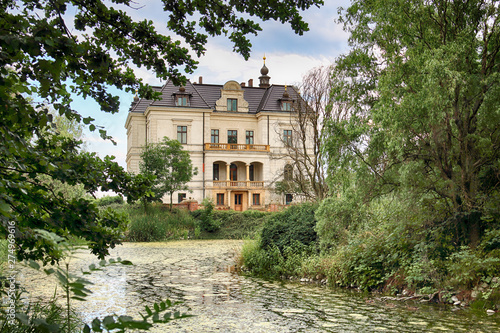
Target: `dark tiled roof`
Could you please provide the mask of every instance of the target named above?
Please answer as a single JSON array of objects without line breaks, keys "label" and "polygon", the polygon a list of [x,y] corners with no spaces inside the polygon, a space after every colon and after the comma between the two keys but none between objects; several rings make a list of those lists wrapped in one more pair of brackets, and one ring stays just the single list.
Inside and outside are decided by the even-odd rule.
[{"label": "dark tiled roof", "polygon": [[[285,85],[272,85],[268,88],[252,87],[242,87],[244,94],[244,98],[249,104],[249,113],[257,113],[261,111],[270,111],[274,112],[281,111],[281,100],[285,91]],[[215,109],[215,103],[221,96],[221,90],[224,85],[200,84],[193,84],[187,80],[184,93],[190,94],[190,107],[197,108],[208,108]],[[174,94],[179,92],[179,87],[174,86],[170,80],[162,87],[154,87],[155,91],[161,92],[161,99],[155,101],[140,99],[138,103],[132,103],[130,110],[132,112],[139,112],[144,113],[148,106],[155,106],[176,107],[175,103]],[[287,90],[290,99],[297,100],[300,98],[293,87],[288,87]]]},{"label": "dark tiled roof", "polygon": [[[129,112],[133,112],[144,113],[147,108],[151,103],[151,101],[149,100],[141,99],[137,102],[132,102],[130,107]],[[162,88],[163,87],[154,86],[152,87],[155,92],[161,92]]]},{"label": "dark tiled roof", "polygon": [[[285,85],[272,85],[266,89],[266,93],[262,99],[259,107],[259,111],[281,111],[281,100],[283,99],[283,95],[285,91]],[[296,91],[293,87],[288,86],[287,91],[290,100],[296,101],[300,98]]]},{"label": "dark tiled roof", "polygon": [[265,94],[267,89],[266,88],[250,87],[243,87],[244,94],[244,98],[249,104],[249,113],[256,113],[260,111],[259,106],[262,99]]},{"label": "dark tiled roof", "polygon": [[221,90],[223,87],[222,85],[200,84],[196,84],[194,85],[193,86],[195,90],[201,95],[206,102],[208,106],[209,107],[213,109],[215,108],[215,104],[218,99],[220,99],[221,95]]}]

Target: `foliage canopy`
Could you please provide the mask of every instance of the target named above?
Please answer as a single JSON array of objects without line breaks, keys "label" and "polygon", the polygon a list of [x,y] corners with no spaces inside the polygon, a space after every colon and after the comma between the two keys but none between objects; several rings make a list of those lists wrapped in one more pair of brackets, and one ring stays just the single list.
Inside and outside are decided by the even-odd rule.
[{"label": "foliage canopy", "polygon": [[152,189],[154,196],[153,200],[160,201],[166,193],[170,194],[172,203],[172,193],[179,190],[188,190],[186,183],[192,179],[193,175],[197,175],[197,168],[193,168],[189,153],[183,150],[182,145],[176,140],[164,137],[163,141],[156,143],[150,143],[145,146],[141,154],[140,172],[145,175],[151,175],[155,177],[154,185]]},{"label": "foliage canopy", "polygon": [[[333,90],[335,100],[350,112],[349,120],[330,124],[330,133],[325,147],[330,160],[331,174],[340,175],[348,182],[354,182],[366,200],[392,192],[406,193],[407,199],[416,201],[423,209],[436,210],[436,218],[454,223],[464,238],[477,244],[480,233],[490,221],[499,221],[498,209],[488,209],[492,205],[498,207],[500,176],[500,23],[499,19],[500,9],[497,1],[459,1],[441,0],[429,1],[365,1],[356,1],[344,12],[341,20],[351,34],[350,41],[352,51],[338,60],[335,75],[337,80]],[[339,188],[342,180],[332,178],[332,188]],[[355,171],[355,177],[345,175],[346,171]]]}]

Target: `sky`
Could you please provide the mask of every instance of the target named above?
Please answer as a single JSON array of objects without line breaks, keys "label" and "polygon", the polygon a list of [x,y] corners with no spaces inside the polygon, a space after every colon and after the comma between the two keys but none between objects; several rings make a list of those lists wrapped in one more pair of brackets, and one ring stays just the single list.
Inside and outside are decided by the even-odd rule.
[{"label": "sky", "polygon": [[[261,24],[262,30],[258,36],[251,36],[252,50],[249,60],[245,61],[241,55],[232,52],[232,43],[223,37],[209,38],[206,54],[197,59],[199,63],[198,68],[193,74],[187,74],[188,79],[197,83],[199,76],[203,76],[203,83],[216,84],[223,84],[228,81],[246,82],[251,79],[258,83],[264,55],[271,79],[270,83],[291,85],[300,83],[303,76],[314,67],[332,64],[338,56],[348,51],[348,35],[336,21],[339,6],[346,8],[349,4],[349,0],[325,0],[325,5],[320,8],[314,7],[304,12],[302,16],[309,25],[310,30],[301,36],[294,34],[289,24],[282,24],[278,22],[268,21]],[[102,140],[97,132],[84,131],[87,150],[97,152],[100,157],[112,155],[119,164],[126,169],[126,158],[127,140],[125,122],[134,95],[112,88],[109,91],[120,97],[120,111],[112,115],[100,111],[97,103],[76,97],[73,107],[84,116],[94,117],[96,125],[103,126],[114,139],[117,144]],[[168,15],[163,12],[159,1],[135,0],[137,9],[130,11],[130,15],[137,20],[147,18],[153,21],[158,31],[166,34],[170,34],[166,27],[165,19]],[[156,78],[154,74],[138,67],[135,73],[147,83],[154,85],[161,85],[165,83]]]}]

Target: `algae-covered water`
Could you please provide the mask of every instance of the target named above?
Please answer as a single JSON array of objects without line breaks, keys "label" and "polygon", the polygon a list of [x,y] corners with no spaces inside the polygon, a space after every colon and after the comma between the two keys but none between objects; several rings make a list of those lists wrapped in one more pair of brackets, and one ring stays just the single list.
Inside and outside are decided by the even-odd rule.
[{"label": "algae-covered water", "polygon": [[[93,317],[115,313],[119,315],[126,314],[138,317],[138,313],[147,305],[167,299],[184,302],[179,309],[195,316],[155,326],[153,332],[336,332],[500,332],[500,312],[489,316],[485,312],[432,304],[391,302],[376,300],[375,296],[348,291],[331,289],[323,286],[273,282],[237,275],[229,267],[234,264],[235,255],[241,247],[242,241],[212,240],[208,241],[184,241],[153,243],[127,243],[111,250],[111,256],[133,261],[134,266],[111,266],[100,272],[93,273],[90,278],[95,284],[90,288],[93,292],[86,302],[73,302],[83,321],[90,322]],[[54,292],[55,283],[44,275],[25,270],[24,279],[33,300],[40,295],[44,298],[50,297]],[[70,263],[70,269],[76,272],[96,261],[90,254],[79,253]]]}]

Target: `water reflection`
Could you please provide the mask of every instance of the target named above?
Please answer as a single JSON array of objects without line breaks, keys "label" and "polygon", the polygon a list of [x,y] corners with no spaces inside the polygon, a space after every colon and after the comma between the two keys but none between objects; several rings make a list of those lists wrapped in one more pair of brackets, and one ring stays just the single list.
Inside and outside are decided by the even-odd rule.
[{"label": "water reflection", "polygon": [[[112,250],[112,256],[133,261],[134,266],[113,266],[92,275],[94,293],[87,302],[75,304],[85,321],[89,321],[94,317],[113,313],[137,316],[144,306],[167,299],[184,302],[183,309],[189,309],[196,317],[174,321],[169,324],[155,327],[151,332],[380,332],[437,332],[442,331],[465,332],[500,332],[500,316],[474,313],[467,309],[454,312],[450,307],[415,303],[404,303],[375,300],[373,296],[318,286],[264,281],[259,279],[239,276],[228,272],[227,267],[234,264],[235,253],[241,245],[241,241],[182,241],[163,243],[129,243]],[[30,273],[33,294],[53,292],[53,288],[38,276]],[[71,265],[74,271],[91,263],[93,259],[90,255],[82,254]]]}]

